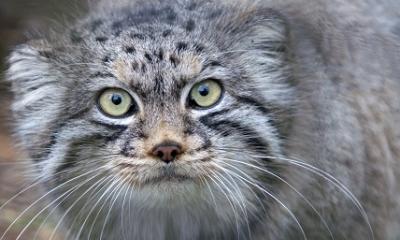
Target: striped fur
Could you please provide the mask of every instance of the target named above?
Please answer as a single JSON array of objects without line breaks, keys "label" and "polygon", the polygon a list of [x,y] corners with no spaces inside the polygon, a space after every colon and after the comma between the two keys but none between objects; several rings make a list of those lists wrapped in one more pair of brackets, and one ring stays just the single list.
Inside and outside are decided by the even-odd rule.
[{"label": "striped fur", "polygon": [[[394,124],[399,119],[399,84],[395,68],[399,64],[398,43],[392,40],[395,36],[360,22],[358,33],[346,30],[347,22],[337,18],[330,4],[314,0],[315,6],[287,1],[188,1],[184,0],[120,1],[110,6],[105,2],[92,8],[88,16],[65,29],[20,46],[10,55],[8,75],[15,97],[13,107],[16,137],[22,147],[39,167],[37,172],[53,199],[60,201],[58,222],[66,229],[66,239],[302,239],[382,239],[397,239],[400,214],[397,202],[400,191],[398,184],[399,131]],[[138,110],[131,116],[115,119],[104,115],[97,106],[97,97],[104,88],[122,88],[131,94]],[[211,108],[199,110],[188,107],[188,94],[195,83],[206,79],[215,79],[221,83],[224,91],[221,101]],[[184,153],[173,163],[168,165],[149,155],[153,147],[165,141],[181,143]],[[371,48],[384,44],[376,60]],[[384,203],[390,204],[392,213],[384,212]],[[346,8],[353,5],[337,0],[337,4]]]}]

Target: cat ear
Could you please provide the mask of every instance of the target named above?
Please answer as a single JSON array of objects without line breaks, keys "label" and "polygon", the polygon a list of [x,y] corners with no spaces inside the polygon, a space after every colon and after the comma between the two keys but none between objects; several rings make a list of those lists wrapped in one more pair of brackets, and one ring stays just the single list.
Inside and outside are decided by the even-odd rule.
[{"label": "cat ear", "polygon": [[15,96],[15,102],[14,106],[18,108],[24,108],[34,104],[39,100],[45,97],[48,97],[54,93],[54,86],[57,82],[55,76],[51,74],[51,65],[50,61],[51,49],[46,41],[32,41],[32,42],[18,46],[11,54],[8,60],[9,66],[7,73],[7,80],[11,82],[11,89]]},{"label": "cat ear", "polygon": [[266,54],[279,56],[286,52],[287,39],[288,31],[286,22],[283,16],[271,9],[267,8],[258,8],[254,6],[245,10],[240,14],[237,15],[233,21],[229,24],[228,28],[232,37],[231,47],[237,51],[252,51],[261,54]]},{"label": "cat ear", "polygon": [[27,44],[23,44],[18,46],[13,50],[8,59],[9,67],[7,73],[7,79],[11,82],[13,90],[18,94],[20,93],[23,94],[36,89],[42,84],[46,83],[49,79],[45,77],[49,71],[49,65],[48,60],[46,57],[46,48],[44,42],[40,41],[41,42],[32,42]]},{"label": "cat ear", "polygon": [[64,90],[60,80],[58,82],[59,75],[55,70],[52,63],[53,55],[49,44],[44,41],[33,41],[16,47],[8,59],[9,65],[7,72],[7,79],[11,84],[11,89],[14,95],[12,107],[12,111],[14,116],[14,130],[19,140],[20,146],[31,154],[31,150],[36,148],[45,141],[42,133],[46,131],[49,127],[54,118],[60,110],[59,110]]},{"label": "cat ear", "polygon": [[[275,11],[267,8],[261,8],[253,7],[235,15],[232,22],[229,23],[228,31],[231,39],[226,50],[235,60],[237,67],[242,69],[248,79],[252,79],[246,85],[258,90],[269,103],[281,106],[286,105],[290,102],[289,96],[292,96],[291,92],[290,83],[288,43],[288,29],[286,19]],[[255,86],[250,86],[251,82]]]}]

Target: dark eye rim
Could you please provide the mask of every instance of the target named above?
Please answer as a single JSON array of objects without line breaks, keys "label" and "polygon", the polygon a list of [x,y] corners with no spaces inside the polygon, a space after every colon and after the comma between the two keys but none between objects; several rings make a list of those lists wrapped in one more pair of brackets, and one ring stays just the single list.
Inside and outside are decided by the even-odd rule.
[{"label": "dark eye rim", "polygon": [[[205,79],[194,84],[190,90],[187,99],[187,106],[193,109],[198,110],[206,110],[210,109],[214,107],[220,103],[224,97],[225,91],[224,85],[222,84],[220,80],[212,78],[208,78],[210,79]],[[209,106],[206,107],[200,106],[191,98],[191,93],[195,85],[205,82],[206,81],[211,81],[215,82],[220,86],[221,90],[221,95],[220,95],[218,100],[213,104]]]},{"label": "dark eye rim", "polygon": [[[110,118],[117,119],[121,119],[129,117],[133,115],[137,112],[137,103],[129,92],[122,88],[114,87],[108,87],[110,88],[105,88],[99,91],[96,97],[96,105],[98,110],[104,115]],[[123,91],[127,93],[131,99],[131,104],[128,111],[124,114],[120,116],[115,116],[110,114],[103,110],[103,109],[101,106],[100,99],[103,94],[107,91],[111,91],[109,90]]]}]

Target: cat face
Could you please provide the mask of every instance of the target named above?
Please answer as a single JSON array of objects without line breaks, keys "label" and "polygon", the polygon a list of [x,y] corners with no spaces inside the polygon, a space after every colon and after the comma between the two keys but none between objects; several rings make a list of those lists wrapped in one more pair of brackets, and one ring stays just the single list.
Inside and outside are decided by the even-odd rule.
[{"label": "cat face", "polygon": [[157,202],[195,199],[212,204],[212,199],[222,206],[228,201],[240,208],[250,208],[259,200],[258,191],[266,186],[275,186],[274,175],[279,175],[277,158],[281,155],[281,141],[285,121],[283,114],[290,104],[291,91],[287,82],[285,56],[285,31],[282,20],[270,10],[250,8],[210,9],[206,4],[195,11],[182,6],[160,6],[156,8],[145,5],[138,9],[120,10],[88,18],[66,33],[63,39],[52,39],[32,42],[14,51],[10,59],[9,77],[12,82],[16,100],[14,107],[17,133],[22,145],[38,166],[39,173],[51,186],[64,191],[80,184],[89,191],[95,191],[102,186],[113,186],[117,189],[128,188],[135,192],[134,196],[145,204]]}]

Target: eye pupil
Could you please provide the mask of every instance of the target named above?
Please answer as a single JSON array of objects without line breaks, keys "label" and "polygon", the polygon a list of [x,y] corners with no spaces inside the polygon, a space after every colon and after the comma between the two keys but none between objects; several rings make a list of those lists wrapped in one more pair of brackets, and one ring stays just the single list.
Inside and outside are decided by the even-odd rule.
[{"label": "eye pupil", "polygon": [[199,94],[204,97],[205,95],[206,97],[209,93],[209,89],[207,85],[200,85],[198,89]]},{"label": "eye pupil", "polygon": [[117,94],[113,94],[111,98],[112,103],[116,105],[118,105],[122,103],[122,98],[121,96]]}]

